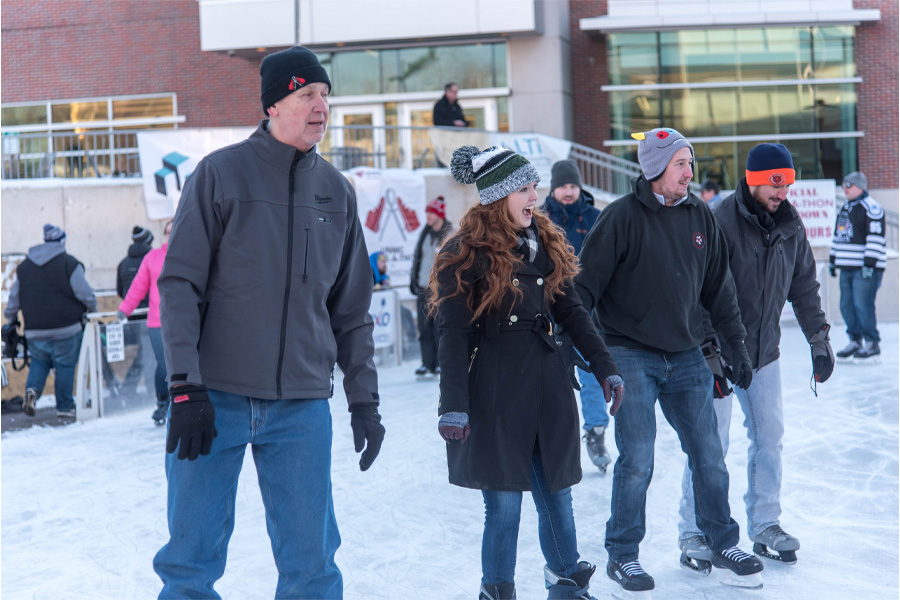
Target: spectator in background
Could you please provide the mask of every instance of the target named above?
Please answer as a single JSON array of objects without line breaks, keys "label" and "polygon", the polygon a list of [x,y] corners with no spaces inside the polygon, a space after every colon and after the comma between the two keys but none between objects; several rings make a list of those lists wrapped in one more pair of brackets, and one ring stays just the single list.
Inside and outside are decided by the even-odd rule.
[{"label": "spectator in background", "polygon": [[[577,256],[580,251],[584,240],[600,213],[599,209],[595,208],[593,195],[584,190],[577,164],[571,159],[557,161],[551,168],[551,190],[543,205],[543,209],[552,222],[560,227],[566,236],[566,240]],[[591,372],[577,366],[582,409],[584,437],[590,460],[604,475],[611,460],[605,446],[605,430],[609,422],[604,395],[600,384]]]},{"label": "spectator in background", "polygon": [[[132,244],[128,247],[127,255],[119,264],[117,270],[116,288],[119,297],[124,299],[134,279],[145,256],[152,248],[153,234],[145,228],[135,224],[131,233]],[[140,338],[135,328],[125,328],[125,345],[137,346],[137,352],[121,386],[134,392],[143,372],[143,349]],[[115,394],[119,394],[119,387],[108,365],[104,363],[104,373],[111,391]],[[136,308],[141,309],[148,308],[149,299],[145,296],[140,301]],[[147,317],[143,314],[134,316],[134,320],[143,320]]]},{"label": "spectator in background", "polygon": [[838,211],[829,260],[829,272],[834,278],[840,268],[840,311],[845,322],[850,343],[835,355],[842,361],[861,363],[877,363],[880,359],[880,337],[877,327],[875,304],[876,294],[881,285],[886,262],[885,237],[885,215],[883,207],[867,194],[867,177],[861,172],[856,171],[844,176],[843,187],[847,200]]},{"label": "spectator in background", "polygon": [[97,311],[97,300],[85,277],[84,266],[75,258],[65,252],[66,233],[59,227],[47,223],[43,229],[44,243],[30,248],[24,261],[17,266],[16,277],[4,313],[8,323],[16,323],[21,309],[25,324],[25,335],[32,360],[27,378],[23,410],[27,416],[35,416],[35,405],[43,390],[51,367],[54,371],[57,417],[71,419],[77,415],[73,393],[75,373],[83,335],[83,320],[85,313]]},{"label": "spectator in background", "polygon": [[390,285],[390,279],[387,273],[387,260],[385,254],[382,252],[375,252],[369,255],[369,258],[373,273],[374,281],[374,288],[379,289]]},{"label": "spectator in background", "polygon": [[429,282],[430,274],[437,251],[453,230],[452,223],[446,219],[446,207],[443,196],[438,196],[427,203],[426,211],[426,225],[421,232],[413,256],[413,261],[410,274],[410,291],[417,299],[417,317],[422,364],[414,373],[418,376],[423,376],[429,373],[437,375],[440,371],[438,353],[438,334],[434,317],[429,315],[427,306],[430,299]]},{"label": "spectator in background", "polygon": [[434,105],[433,112],[433,125],[438,126],[467,127],[468,123],[465,119],[462,109],[457,101],[459,89],[457,83],[451,82],[445,85],[445,92],[443,97]]},{"label": "spectator in background", "polygon": [[723,198],[721,197],[719,184],[712,180],[708,179],[703,182],[700,195],[702,200],[708,204],[709,208],[713,208],[721,202]]},{"label": "spectator in background", "polygon": [[144,257],[123,301],[118,308],[117,315],[120,322],[125,321],[140,304],[143,298],[149,297],[149,307],[147,318],[148,335],[155,355],[156,365],[154,380],[156,396],[156,411],[151,415],[157,425],[165,425],[169,401],[168,387],[166,381],[166,370],[162,338],[159,305],[160,301],[157,283],[164,261],[173,224],[171,220],[164,227],[165,240],[160,248],[152,250]]}]

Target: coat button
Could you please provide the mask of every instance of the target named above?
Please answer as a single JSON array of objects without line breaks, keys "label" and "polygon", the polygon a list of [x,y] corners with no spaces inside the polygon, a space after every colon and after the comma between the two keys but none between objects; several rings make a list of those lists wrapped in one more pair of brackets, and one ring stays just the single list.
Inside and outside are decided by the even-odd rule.
[{"label": "coat button", "polygon": [[515,286],[519,286],[519,280],[516,278],[515,277],[512,281],[513,285]]},{"label": "coat button", "polygon": [[539,285],[543,285],[544,281],[543,278],[538,278],[536,282]]},{"label": "coat button", "polygon": [[512,315],[510,318],[510,323],[514,323],[517,322],[518,318],[516,315]]}]

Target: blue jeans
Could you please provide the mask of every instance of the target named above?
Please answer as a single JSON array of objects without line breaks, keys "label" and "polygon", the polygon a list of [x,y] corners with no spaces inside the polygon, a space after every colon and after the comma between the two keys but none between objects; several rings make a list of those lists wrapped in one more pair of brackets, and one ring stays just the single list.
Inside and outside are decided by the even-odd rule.
[{"label": "blue jeans", "polygon": [[582,388],[580,392],[583,419],[584,421],[583,429],[590,430],[597,426],[607,427],[609,420],[605,397],[601,386],[595,376],[590,372],[577,368],[578,378]]},{"label": "blue jeans", "polygon": [[[748,487],[744,498],[748,521],[748,534],[752,538],[770,526],[778,524],[781,513],[780,496],[782,473],[782,439],[784,434],[781,382],[779,360],[755,371],[750,389],[733,388],[744,415],[744,423],[750,443],[748,450]],[[699,533],[695,520],[694,498],[690,467],[686,465],[684,470],[680,508],[679,537],[683,539]],[[723,453],[727,454],[733,403],[733,397],[714,400]]]},{"label": "blue jeans", "polygon": [[340,540],[332,501],[331,466],[332,422],[328,400],[263,400],[210,390],[209,395],[216,410],[215,421],[218,434],[213,443],[211,453],[194,461],[176,459],[177,454],[167,454],[165,460],[168,488],[168,520],[170,540],[154,557],[154,568],[164,584],[159,598],[221,598],[212,587],[225,571],[228,542],[234,529],[236,492],[246,447],[250,443],[257,471],[275,563],[279,574],[275,598],[342,599],[342,577],[334,559]]},{"label": "blue jeans", "polygon": [[864,337],[880,343],[880,337],[877,328],[875,305],[876,294],[882,283],[883,271],[876,269],[871,279],[862,279],[861,269],[854,269],[840,268],[840,311],[847,327],[847,334],[852,340],[861,341]]},{"label": "blue jeans", "polygon": [[158,396],[164,395],[168,396],[168,389],[166,380],[167,374],[164,353],[164,347],[161,332],[161,328],[148,328],[148,336],[152,346],[156,361],[156,367],[154,377],[155,391]]},{"label": "blue jeans", "polygon": [[739,538],[739,527],[731,517],[728,499],[728,478],[713,405],[713,378],[699,348],[668,354],[621,347],[609,347],[625,383],[626,399],[616,414],[615,438],[619,454],[614,467],[610,518],[607,524],[605,545],[610,559],[620,563],[638,559],[640,543],[646,532],[646,495],[653,473],[656,430],[655,404],[658,398],[664,417],[675,430],[694,474],[694,487],[697,509],[697,522],[713,550],[720,550],[736,545]]},{"label": "blue jeans", "polygon": [[26,381],[26,388],[34,389],[39,396],[43,392],[51,367],[55,373],[55,382],[54,389],[56,400],[56,410],[61,411],[75,410],[74,391],[75,372],[79,357],[83,334],[80,332],[70,337],[56,340],[42,339],[27,339],[30,365]]},{"label": "blue jeans", "polygon": [[[554,493],[549,491],[540,458],[533,457],[531,463],[532,494],[538,515],[539,540],[546,563],[556,574],[568,576],[576,572],[579,559],[570,487]],[[517,545],[523,492],[483,490],[485,509],[485,524],[482,548],[482,583],[502,583],[514,581]]]}]

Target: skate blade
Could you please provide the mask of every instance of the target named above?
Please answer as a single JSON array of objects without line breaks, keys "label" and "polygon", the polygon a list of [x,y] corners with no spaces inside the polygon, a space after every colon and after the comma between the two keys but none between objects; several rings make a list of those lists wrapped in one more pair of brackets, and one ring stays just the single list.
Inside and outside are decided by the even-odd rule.
[{"label": "skate blade", "polygon": [[728,569],[720,568],[716,568],[718,581],[723,585],[746,589],[762,589],[763,583],[761,573],[755,573],[750,575],[742,576],[737,575]]},{"label": "skate blade", "polygon": [[616,583],[611,581],[610,586],[610,592],[613,597],[622,600],[652,600],[652,590],[642,591],[629,591],[624,589]]},{"label": "skate blade", "polygon": [[685,570],[693,574],[705,577],[711,574],[712,568],[712,562],[687,556],[683,554],[680,558],[680,566]]},{"label": "skate blade", "polygon": [[796,564],[797,560],[796,551],[775,551],[769,550],[766,546],[758,544],[754,544],[754,553],[762,557],[788,565]]},{"label": "skate blade", "polygon": [[881,364],[881,359],[879,354],[878,356],[867,358],[854,358],[853,361],[854,364],[863,365],[872,365]]}]

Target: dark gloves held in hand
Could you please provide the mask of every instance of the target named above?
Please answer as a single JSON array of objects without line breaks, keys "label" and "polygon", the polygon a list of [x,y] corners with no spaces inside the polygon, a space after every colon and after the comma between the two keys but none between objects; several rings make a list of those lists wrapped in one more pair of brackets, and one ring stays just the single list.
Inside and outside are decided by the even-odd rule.
[{"label": "dark gloves held in hand", "polygon": [[833,372],[835,361],[835,357],[829,339],[830,325],[826,324],[809,340],[811,351],[813,366],[813,375],[816,382],[821,383],[827,381]]},{"label": "dark gloves held in hand", "polygon": [[2,339],[4,343],[4,347],[3,356],[7,358],[17,358],[18,346],[20,337],[17,330],[19,323],[17,320],[8,323],[2,326]]},{"label": "dark gloves held in hand", "polygon": [[747,349],[743,340],[737,340],[731,344],[732,364],[730,373],[726,371],[726,375],[735,386],[744,389],[748,389],[752,380],[752,366]]},{"label": "dark gloves held in hand", "polygon": [[170,389],[171,401],[171,415],[169,419],[166,452],[173,453],[180,444],[177,459],[182,460],[186,459],[193,461],[200,455],[209,455],[214,438],[218,435],[215,425],[215,409],[208,396],[207,389],[204,385],[187,384]]},{"label": "dark gloves held in hand", "polygon": [[860,273],[862,278],[867,280],[872,278],[874,274],[874,267],[863,266]]},{"label": "dark gloves held in hand", "polygon": [[581,391],[581,386],[577,378],[575,371],[576,366],[585,371],[589,371],[590,367],[587,363],[576,350],[569,336],[565,334],[556,334],[556,343],[562,356],[566,368],[566,372],[573,388],[577,391]]},{"label": "dark gloves held in hand", "polygon": [[417,296],[419,292],[419,288],[417,284],[413,282],[411,282],[409,286],[410,291],[413,296]]},{"label": "dark gloves held in hand", "polygon": [[835,265],[833,264],[829,264],[828,270],[831,277],[837,277],[837,269]]},{"label": "dark gloves held in hand", "polygon": [[438,429],[441,436],[447,443],[450,443],[458,441],[462,443],[466,442],[470,433],[470,427],[468,423],[468,414],[463,412],[449,412],[442,415],[439,420]]},{"label": "dark gloves held in hand", "polygon": [[381,422],[381,416],[378,412],[378,406],[372,402],[364,404],[354,404],[349,409],[351,413],[351,426],[353,434],[355,452],[362,452],[359,464],[361,471],[365,471],[370,468],[380,451],[385,434],[385,429]]},{"label": "dark gloves held in hand", "polygon": [[714,398],[725,398],[733,392],[732,388],[728,384],[725,372],[729,370],[721,354],[721,351],[713,339],[708,339],[701,345],[701,349],[714,378]]},{"label": "dark gloves held in hand", "polygon": [[624,399],[625,388],[623,379],[618,375],[610,375],[601,381],[601,386],[607,403],[613,402],[608,413],[615,416]]}]

